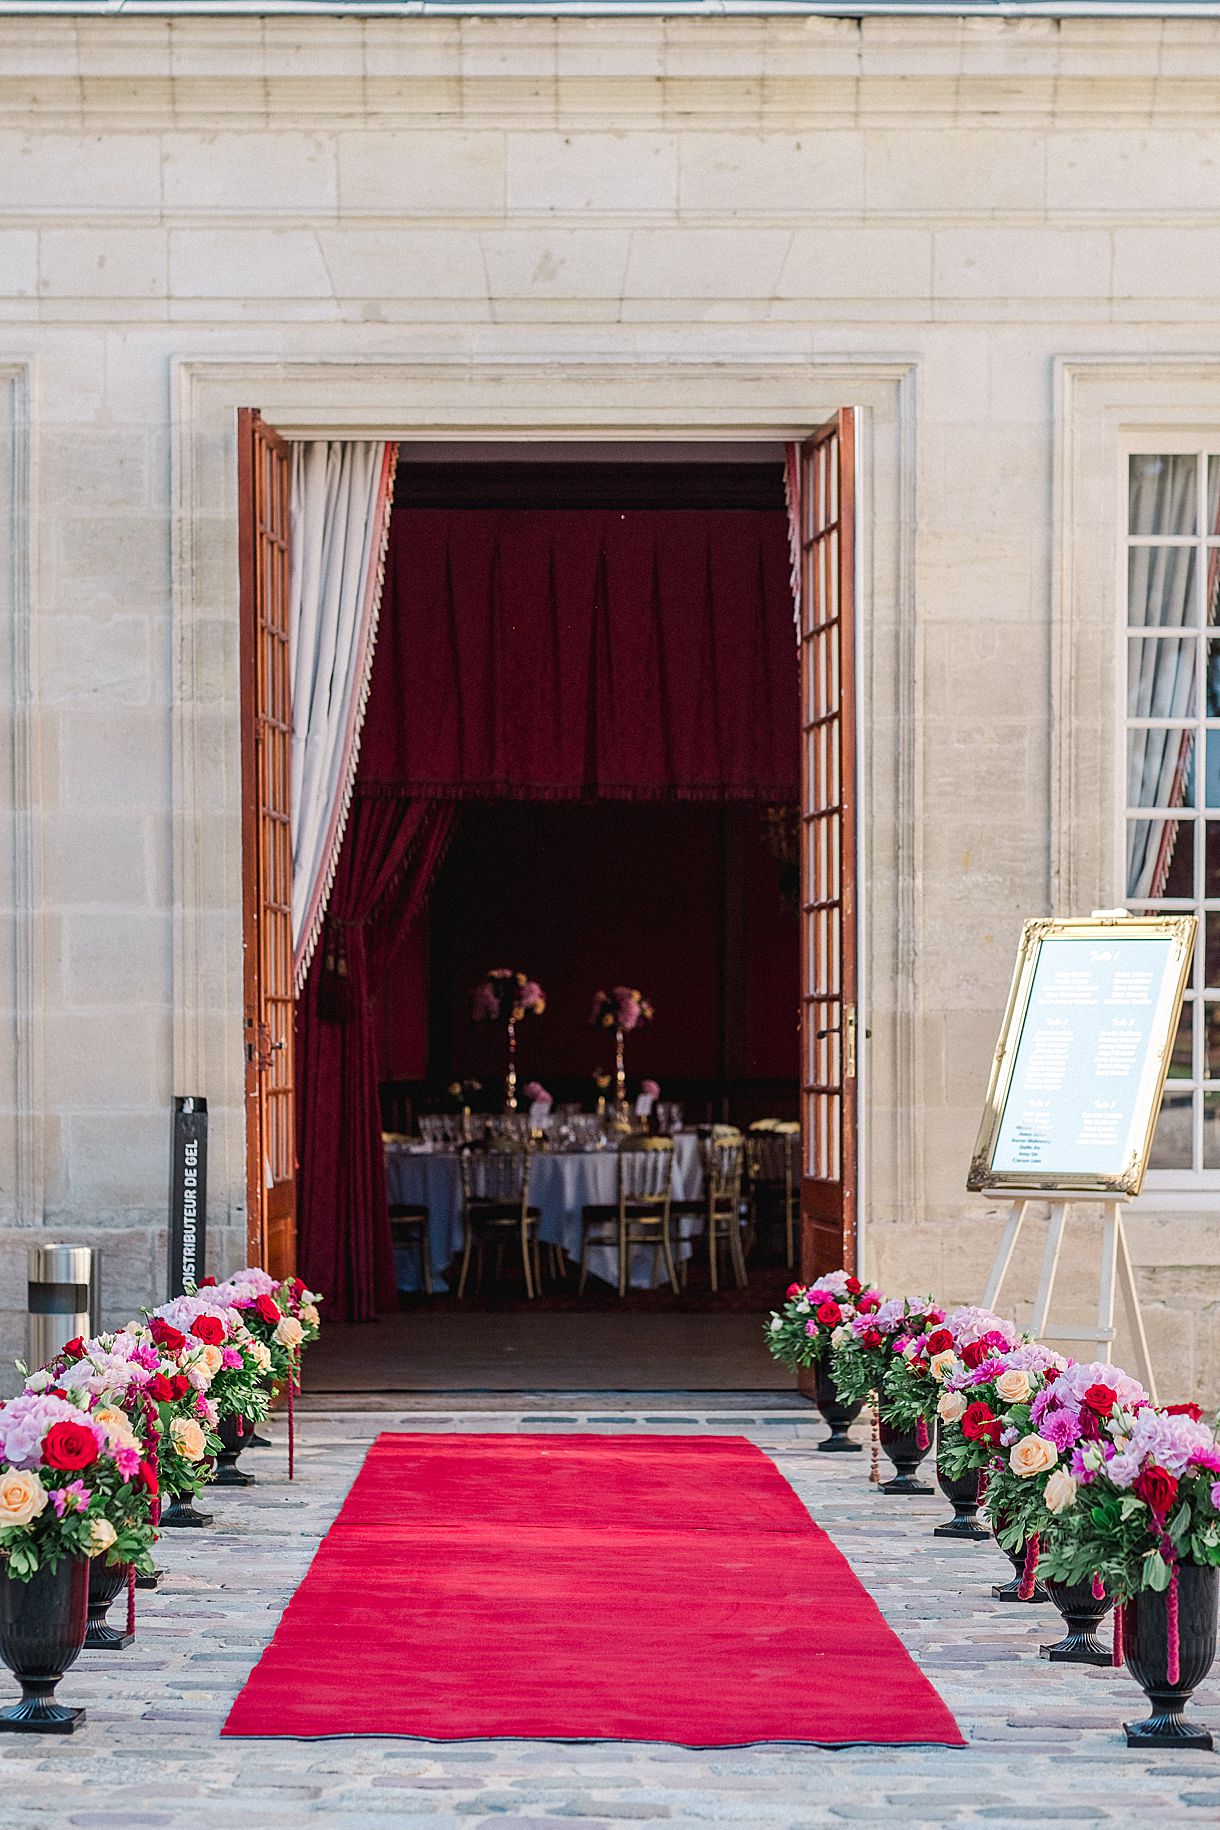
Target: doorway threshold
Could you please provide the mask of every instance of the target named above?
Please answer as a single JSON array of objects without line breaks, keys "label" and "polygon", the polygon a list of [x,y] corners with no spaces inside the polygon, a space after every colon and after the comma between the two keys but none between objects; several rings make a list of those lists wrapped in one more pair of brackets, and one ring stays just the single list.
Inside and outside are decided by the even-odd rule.
[{"label": "doorway threshold", "polygon": [[753,1390],[732,1391],[664,1390],[649,1392],[614,1390],[431,1390],[327,1391],[314,1388],[303,1392],[296,1401],[296,1409],[318,1415],[358,1412],[447,1415],[510,1411],[516,1415],[581,1415],[592,1421],[611,1421],[616,1417],[644,1418],[664,1412],[667,1420],[679,1413],[716,1414],[742,1421],[777,1413],[810,1413],[810,1402],[795,1391]]}]

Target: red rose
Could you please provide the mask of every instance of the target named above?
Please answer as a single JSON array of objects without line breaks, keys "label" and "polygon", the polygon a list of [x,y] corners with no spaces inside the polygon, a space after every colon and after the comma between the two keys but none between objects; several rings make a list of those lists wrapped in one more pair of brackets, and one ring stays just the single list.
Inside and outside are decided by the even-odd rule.
[{"label": "red rose", "polygon": [[989,1406],[984,1401],[976,1401],[968,1406],[961,1420],[961,1428],[964,1436],[970,1441],[988,1441],[994,1444],[998,1441],[1002,1426],[1000,1420],[994,1416]]},{"label": "red rose", "polygon": [[265,1324],[273,1327],[277,1326],[283,1318],[282,1312],[277,1304],[269,1295],[260,1294],[253,1305],[254,1311]]},{"label": "red rose", "polygon": [[169,1381],[171,1400],[178,1401],[187,1395],[191,1388],[189,1377],[184,1374],[175,1374]]},{"label": "red rose", "polygon": [[187,1343],[185,1334],[159,1317],[153,1317],[150,1323],[150,1331],[155,1342],[172,1354],[177,1354],[185,1348]]},{"label": "red rose", "polygon": [[215,1276],[208,1275],[200,1279],[197,1287],[201,1288],[208,1287],[214,1287],[217,1282]]},{"label": "red rose", "polygon": [[85,1350],[85,1343],[83,1337],[77,1336],[66,1343],[62,1350],[63,1356],[73,1361],[83,1357]]},{"label": "red rose", "polygon": [[158,1474],[155,1465],[148,1460],[142,1459],[135,1479],[137,1485],[151,1497],[156,1497],[159,1490]]},{"label": "red rose", "polygon": [[882,1346],[884,1338],[880,1331],[873,1329],[868,1329],[861,1337],[863,1346],[867,1349],[875,1349]]},{"label": "red rose", "polygon": [[149,1398],[158,1403],[172,1402],[174,1394],[171,1382],[163,1374],[157,1373],[146,1383],[145,1390]]},{"label": "red rose", "polygon": [[220,1318],[205,1314],[199,1316],[191,1325],[190,1333],[205,1344],[219,1346],[223,1344],[226,1334],[225,1326]]},{"label": "red rose", "polygon": [[838,1304],[830,1299],[820,1304],[816,1311],[816,1317],[819,1323],[828,1328],[836,1327],[842,1320],[842,1310]]},{"label": "red rose", "polygon": [[1163,1517],[1172,1505],[1178,1489],[1178,1480],[1166,1470],[1154,1464],[1145,1468],[1133,1483],[1133,1492],[1145,1502],[1153,1513]]},{"label": "red rose", "polygon": [[[294,1277],[287,1281],[293,1297],[299,1302],[305,1293],[306,1286],[303,1280],[298,1277]],[[848,1288],[850,1289],[854,1280],[848,1279]],[[858,1282],[855,1287],[859,1290]]]},{"label": "red rose", "polygon": [[881,1299],[880,1294],[872,1290],[862,1293],[856,1306],[858,1313],[867,1314],[874,1312],[880,1307]]},{"label": "red rose", "polygon": [[953,1339],[949,1330],[944,1328],[938,1328],[927,1337],[925,1352],[930,1356],[953,1349]]},{"label": "red rose", "polygon": [[803,1288],[798,1282],[794,1282],[788,1286],[785,1295],[787,1300],[793,1300],[799,1297],[803,1294]]},{"label": "red rose", "polygon": [[1203,1407],[1194,1401],[1164,1406],[1165,1413],[1171,1415],[1184,1415],[1197,1422],[1202,1421],[1203,1415]]},{"label": "red rose", "polygon": [[61,1421],[50,1428],[43,1442],[43,1463],[48,1467],[64,1471],[82,1470],[97,1460],[98,1450],[96,1438],[91,1428],[68,1421]]},{"label": "red rose", "polygon": [[859,1279],[853,1276],[849,1276],[846,1280],[846,1289],[847,1293],[853,1296],[859,1295],[862,1290],[862,1285]]},{"label": "red rose", "polygon": [[65,1389],[56,1386],[52,1386],[47,1389],[47,1395],[66,1399],[68,1395]]},{"label": "red rose", "polygon": [[1117,1400],[1117,1394],[1114,1389],[1103,1384],[1093,1384],[1084,1391],[1083,1401],[1098,1417],[1107,1418],[1112,1414]]}]

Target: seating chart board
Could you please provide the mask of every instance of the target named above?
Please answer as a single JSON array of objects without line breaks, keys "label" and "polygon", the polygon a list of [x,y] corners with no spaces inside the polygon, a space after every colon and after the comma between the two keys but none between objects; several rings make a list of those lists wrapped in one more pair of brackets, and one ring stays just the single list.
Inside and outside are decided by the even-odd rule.
[{"label": "seating chart board", "polygon": [[1142,1185],[1188,976],[1197,925],[1194,916],[1138,917],[1115,914],[1070,920],[1029,921],[1024,927],[1009,1001],[993,1065],[986,1106],[968,1178],[969,1189],[1036,1190],[1135,1196]]}]

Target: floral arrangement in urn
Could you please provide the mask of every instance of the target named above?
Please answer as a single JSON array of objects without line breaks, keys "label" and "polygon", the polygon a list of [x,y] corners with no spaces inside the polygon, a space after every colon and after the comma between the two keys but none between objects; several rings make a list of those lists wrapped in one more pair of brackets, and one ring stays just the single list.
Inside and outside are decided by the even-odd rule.
[{"label": "floral arrangement in urn", "polygon": [[944,1322],[944,1311],[927,1298],[897,1298],[887,1298],[875,1306],[858,1303],[856,1315],[832,1331],[832,1374],[841,1393],[848,1402],[863,1401],[871,1391],[881,1394],[895,1352],[900,1352],[911,1339]]},{"label": "floral arrangement in urn", "polygon": [[152,1541],[151,1502],[156,1492],[156,1476],[144,1457],[142,1444],[122,1411],[110,1403],[92,1402],[89,1409],[55,1389],[24,1392],[0,1407],[0,1562],[6,1575],[26,1584],[42,1569],[55,1570],[62,1559],[100,1557],[150,1570]]},{"label": "floral arrangement in urn", "polygon": [[880,1291],[866,1288],[857,1277],[842,1270],[826,1274],[807,1286],[795,1282],[788,1287],[783,1310],[772,1312],[767,1325],[767,1345],[773,1357],[790,1368],[810,1366],[825,1356],[836,1331],[853,1321],[858,1314],[867,1315],[875,1312],[885,1299]]},{"label": "floral arrangement in urn", "polygon": [[892,1357],[882,1388],[882,1403],[886,1414],[898,1428],[912,1428],[935,1411],[944,1383],[956,1372],[975,1367],[1016,1345],[1021,1336],[1014,1324],[981,1307],[965,1306],[950,1312],[944,1320],[913,1336]]}]

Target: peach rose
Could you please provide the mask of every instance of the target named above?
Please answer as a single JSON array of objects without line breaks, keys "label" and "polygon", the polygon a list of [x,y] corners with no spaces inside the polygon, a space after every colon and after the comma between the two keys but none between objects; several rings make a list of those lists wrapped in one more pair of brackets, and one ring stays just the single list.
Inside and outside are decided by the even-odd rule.
[{"label": "peach rose", "polygon": [[995,1386],[997,1396],[1006,1404],[1011,1405],[1024,1402],[1029,1398],[1031,1390],[1030,1382],[1027,1374],[1023,1369],[1011,1368],[1006,1370],[996,1379]]},{"label": "peach rose", "polygon": [[48,1502],[48,1496],[37,1473],[31,1471],[7,1470],[0,1476],[0,1529],[26,1527],[41,1514]]},{"label": "peach rose", "polygon": [[315,1328],[320,1327],[320,1315],[316,1306],[312,1303],[304,1303],[301,1309],[301,1319],[309,1326]]},{"label": "peach rose", "polygon": [[289,1349],[299,1346],[303,1338],[304,1331],[299,1320],[290,1316],[285,1316],[276,1327],[273,1338],[279,1344]]},{"label": "peach rose", "polygon": [[223,1365],[223,1354],[221,1349],[215,1345],[207,1344],[203,1347],[200,1357],[201,1362],[213,1380]]},{"label": "peach rose", "polygon": [[937,1408],[940,1419],[945,1423],[959,1422],[967,1407],[967,1400],[962,1392],[943,1392],[939,1398]]},{"label": "peach rose", "polygon": [[1021,1438],[1011,1449],[1009,1460],[1012,1471],[1020,1477],[1026,1478],[1042,1474],[1053,1468],[1058,1459],[1058,1451],[1053,1444],[1034,1433]]},{"label": "peach rose", "polygon": [[170,1425],[171,1440],[175,1448],[186,1460],[194,1462],[203,1459],[206,1451],[206,1440],[202,1428],[195,1420],[187,1418],[173,1418]]},{"label": "peach rose", "polygon": [[956,1356],[952,1349],[948,1349],[932,1356],[928,1363],[929,1371],[934,1379],[939,1382],[943,1382],[947,1375],[956,1366]]},{"label": "peach rose", "polygon": [[110,1447],[114,1449],[127,1449],[141,1451],[142,1445],[125,1413],[116,1406],[102,1406],[91,1413],[91,1421],[103,1429]]},{"label": "peach rose", "polygon": [[117,1535],[115,1528],[110,1521],[102,1517],[97,1517],[89,1522],[89,1534],[87,1542],[87,1555],[91,1558],[104,1554],[115,1542]]},{"label": "peach rose", "polygon": [[1059,1467],[1050,1474],[1045,1485],[1044,1498],[1047,1509],[1053,1514],[1059,1514],[1074,1504],[1077,1491],[1077,1481],[1065,1468]]},{"label": "peach rose", "polygon": [[272,1362],[272,1356],[264,1343],[253,1340],[245,1345],[245,1352],[256,1368],[261,1373],[265,1373],[270,1369]]}]

